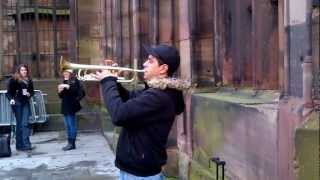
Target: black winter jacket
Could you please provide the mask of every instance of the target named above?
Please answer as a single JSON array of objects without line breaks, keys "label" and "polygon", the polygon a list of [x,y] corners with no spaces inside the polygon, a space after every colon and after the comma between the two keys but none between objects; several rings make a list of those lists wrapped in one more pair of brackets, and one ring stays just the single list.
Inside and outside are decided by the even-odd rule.
[{"label": "black winter jacket", "polygon": [[182,91],[171,88],[162,89],[147,87],[145,89],[138,91],[128,91],[119,84],[114,77],[106,77],[101,81],[104,101],[114,124],[122,127],[117,147],[115,164],[119,169],[137,176],[149,176],[157,174],[161,172],[161,167],[165,164],[167,159],[166,148],[167,139],[176,115],[180,114],[184,109],[184,103]]},{"label": "black winter jacket", "polygon": [[59,97],[62,99],[61,106],[61,113],[65,115],[70,114],[74,114],[80,110],[81,108],[79,96],[79,92],[81,87],[80,84],[79,80],[76,78],[71,78],[73,79],[63,81],[63,84],[67,84],[71,86],[70,87],[69,89],[64,88],[59,94],[58,92]]},{"label": "black winter jacket", "polygon": [[[19,81],[13,78],[10,78],[8,83],[7,90],[7,96],[9,100],[14,99],[19,105],[19,103],[23,104],[28,103],[30,98],[34,95],[34,91],[33,82],[31,79],[24,82],[23,81]],[[29,97],[22,94],[22,89],[27,89],[27,92],[31,93]]]}]

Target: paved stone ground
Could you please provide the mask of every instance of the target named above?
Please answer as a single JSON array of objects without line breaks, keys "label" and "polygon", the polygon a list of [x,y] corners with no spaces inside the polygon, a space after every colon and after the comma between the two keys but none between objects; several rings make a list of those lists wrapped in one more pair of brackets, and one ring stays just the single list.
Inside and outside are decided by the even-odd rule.
[{"label": "paved stone ground", "polygon": [[66,144],[66,143],[58,132],[49,132],[44,133],[37,133],[31,137],[31,141],[37,148],[31,152],[26,152],[16,151],[15,148],[14,141],[11,147],[12,149],[12,156],[8,158],[0,158],[0,179],[3,180],[103,180],[114,180],[118,179],[118,170],[114,165],[114,155],[104,137],[98,133],[82,133],[78,135],[77,143],[77,149],[65,152],[60,149]]}]

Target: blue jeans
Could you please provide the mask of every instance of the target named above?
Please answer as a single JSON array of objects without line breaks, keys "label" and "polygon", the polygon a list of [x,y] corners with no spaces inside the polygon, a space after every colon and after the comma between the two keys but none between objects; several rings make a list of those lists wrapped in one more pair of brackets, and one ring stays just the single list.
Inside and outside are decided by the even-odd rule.
[{"label": "blue jeans", "polygon": [[31,114],[30,107],[29,103],[23,103],[25,104],[18,103],[12,107],[15,115],[16,121],[16,149],[20,150],[24,150],[32,148],[31,147],[30,139],[29,138],[30,134],[29,119]]},{"label": "blue jeans", "polygon": [[68,115],[64,115],[64,120],[67,132],[68,139],[76,139],[77,133],[77,125],[76,121],[75,114],[66,114]]},{"label": "blue jeans", "polygon": [[165,178],[163,174],[161,173],[160,173],[156,175],[145,177],[141,177],[130,174],[124,171],[120,171],[120,175],[119,180],[165,180]]}]

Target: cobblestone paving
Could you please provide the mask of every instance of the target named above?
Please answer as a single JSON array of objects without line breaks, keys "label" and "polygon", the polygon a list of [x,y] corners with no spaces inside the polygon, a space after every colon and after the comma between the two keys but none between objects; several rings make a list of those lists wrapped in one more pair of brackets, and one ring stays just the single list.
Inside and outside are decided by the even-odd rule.
[{"label": "cobblestone paving", "polygon": [[67,143],[60,136],[58,132],[51,132],[49,133],[37,133],[31,137],[31,141],[37,148],[31,152],[26,152],[16,151],[14,143],[11,145],[12,151],[12,156],[8,158],[0,158],[0,179],[3,180],[114,180],[118,179],[118,170],[114,165],[114,155],[104,137],[97,133],[85,133],[79,134],[76,144],[77,145],[77,149],[65,152],[60,149]]}]

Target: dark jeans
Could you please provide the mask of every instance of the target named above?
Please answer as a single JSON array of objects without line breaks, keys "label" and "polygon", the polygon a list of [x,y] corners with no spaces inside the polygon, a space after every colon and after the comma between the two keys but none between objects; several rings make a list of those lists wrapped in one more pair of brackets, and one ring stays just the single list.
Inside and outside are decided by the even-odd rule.
[{"label": "dark jeans", "polygon": [[64,120],[67,132],[68,138],[69,139],[76,139],[77,133],[77,124],[75,116],[75,114],[66,114],[68,115],[64,115]]},{"label": "dark jeans", "polygon": [[30,107],[29,103],[26,103],[22,104],[18,103],[12,107],[16,118],[16,149],[21,150],[30,149],[31,147],[30,139],[29,138],[30,134],[29,119],[31,114]]},{"label": "dark jeans", "polygon": [[156,175],[145,177],[141,177],[133,175],[124,171],[120,170],[120,175],[119,180],[165,180],[165,178],[162,172]]}]

